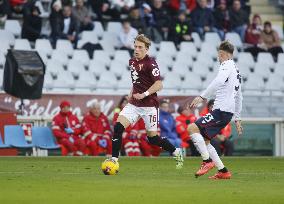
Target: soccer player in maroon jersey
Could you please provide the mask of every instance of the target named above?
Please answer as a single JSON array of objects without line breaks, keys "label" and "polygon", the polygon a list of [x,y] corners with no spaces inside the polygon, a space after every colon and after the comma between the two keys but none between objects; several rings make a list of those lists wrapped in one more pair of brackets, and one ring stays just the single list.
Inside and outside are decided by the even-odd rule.
[{"label": "soccer player in maroon jersey", "polygon": [[174,147],[166,138],[159,137],[157,132],[159,119],[158,118],[158,110],[159,104],[157,94],[157,92],[161,90],[163,86],[161,81],[159,68],[155,60],[147,55],[151,43],[148,38],[141,34],[135,38],[134,45],[134,57],[129,60],[129,64],[131,71],[131,75],[133,87],[129,95],[129,102],[120,113],[114,128],[114,134],[112,140],[112,158],[114,161],[118,161],[119,154],[121,147],[123,131],[131,124],[135,124],[141,117],[144,120],[147,132],[147,137],[150,144],[159,146],[173,155],[176,161],[176,168],[182,168],[183,164],[182,150]]}]

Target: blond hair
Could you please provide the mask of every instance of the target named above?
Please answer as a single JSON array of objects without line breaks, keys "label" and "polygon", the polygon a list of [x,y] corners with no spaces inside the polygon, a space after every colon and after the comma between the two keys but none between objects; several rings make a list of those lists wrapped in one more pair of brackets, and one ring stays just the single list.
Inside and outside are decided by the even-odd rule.
[{"label": "blond hair", "polygon": [[147,38],[144,34],[141,34],[137,35],[134,41],[134,42],[137,41],[144,43],[146,48],[149,49],[150,45],[151,47],[151,42],[149,38]]}]

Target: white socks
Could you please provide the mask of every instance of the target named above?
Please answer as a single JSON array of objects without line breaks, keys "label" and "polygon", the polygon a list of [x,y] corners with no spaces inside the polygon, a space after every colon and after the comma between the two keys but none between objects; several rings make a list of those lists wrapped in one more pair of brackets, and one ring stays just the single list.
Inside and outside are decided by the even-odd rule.
[{"label": "white socks", "polygon": [[116,157],[112,157],[112,161],[113,160],[116,162],[118,162],[118,158]]},{"label": "white socks", "polygon": [[224,165],[216,151],[214,147],[209,143],[207,146],[207,147],[210,157],[214,163],[215,165],[218,169],[219,170],[223,169],[224,167]]},{"label": "white socks", "polygon": [[209,158],[209,153],[205,143],[204,139],[200,133],[195,133],[191,135],[192,140],[196,148],[199,152],[201,155],[203,160],[208,160]]}]

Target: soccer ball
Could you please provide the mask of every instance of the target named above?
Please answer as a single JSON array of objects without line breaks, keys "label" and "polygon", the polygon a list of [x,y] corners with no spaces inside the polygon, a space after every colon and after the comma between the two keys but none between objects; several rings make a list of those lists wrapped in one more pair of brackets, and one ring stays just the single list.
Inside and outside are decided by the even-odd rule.
[{"label": "soccer ball", "polygon": [[107,175],[116,175],[118,173],[119,169],[119,163],[111,159],[107,159],[103,162],[102,163],[101,168],[104,174]]}]

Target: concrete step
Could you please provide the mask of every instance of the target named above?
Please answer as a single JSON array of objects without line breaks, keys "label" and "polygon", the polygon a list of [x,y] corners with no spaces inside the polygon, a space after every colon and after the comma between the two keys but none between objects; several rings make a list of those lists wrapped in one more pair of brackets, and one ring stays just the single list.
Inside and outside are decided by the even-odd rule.
[{"label": "concrete step", "polygon": [[255,13],[260,14],[277,14],[279,13],[280,15],[280,11],[276,8],[272,6],[262,5],[256,5],[251,7],[251,12],[255,14]]}]

